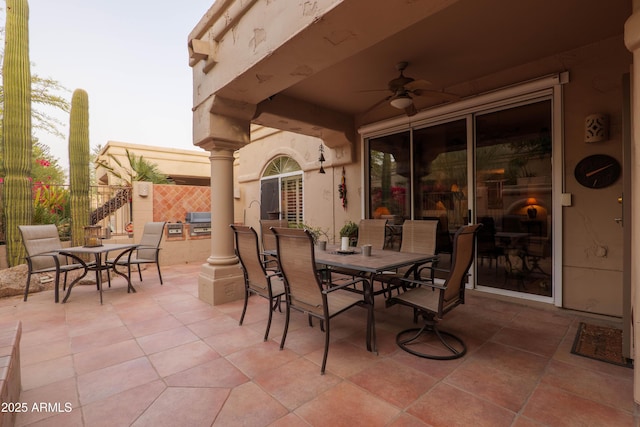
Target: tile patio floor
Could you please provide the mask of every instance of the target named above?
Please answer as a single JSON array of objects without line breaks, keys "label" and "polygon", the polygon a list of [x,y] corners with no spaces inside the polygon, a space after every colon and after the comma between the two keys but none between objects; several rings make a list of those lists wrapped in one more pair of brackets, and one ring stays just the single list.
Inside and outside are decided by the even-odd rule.
[{"label": "tile patio floor", "polygon": [[445,317],[444,329],[456,331],[468,341],[469,353],[457,361],[430,361],[412,356],[395,347],[395,333],[411,325],[411,312],[402,306],[385,309],[382,299],[375,302],[379,355],[366,352],[364,340],[365,311],[357,308],[334,319],[326,376],[319,373],[324,338],[318,327],[309,328],[305,317],[294,312],[286,347],[282,352],[278,347],[284,315],[275,313],[269,342],[263,342],[267,303],[262,298],[252,297],[244,326],[238,326],[241,301],[212,307],[197,299],[198,264],[163,267],[164,286],[160,286],[153,270],[143,271],[144,283],[134,279],[137,294],[128,294],[121,278],[104,295],[104,305],[100,306],[95,286],[76,287],[67,304],[54,304],[52,291],[31,295],[26,303],[18,297],[0,299],[0,325],[20,319],[23,324],[21,351],[22,377],[22,403],[71,403],[70,413],[30,412],[18,415],[17,426],[310,426],[640,426],[638,412],[632,398],[633,370],[569,354],[581,316],[560,310],[534,308],[468,292],[468,302]]}]

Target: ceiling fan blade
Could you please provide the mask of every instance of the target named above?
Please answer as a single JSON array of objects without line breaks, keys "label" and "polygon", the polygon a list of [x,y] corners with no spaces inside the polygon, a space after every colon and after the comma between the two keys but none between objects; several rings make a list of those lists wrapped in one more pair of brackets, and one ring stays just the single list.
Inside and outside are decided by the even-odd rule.
[{"label": "ceiling fan blade", "polygon": [[435,90],[426,90],[421,89],[417,90],[411,91],[411,93],[417,96],[431,97],[440,99],[446,101],[456,101],[460,99],[460,96],[451,93],[443,92]]},{"label": "ceiling fan blade", "polygon": [[414,80],[404,85],[404,88],[409,91],[422,90],[427,90],[430,86],[431,88],[431,82],[424,80],[420,79],[422,80]]},{"label": "ceiling fan blade", "polygon": [[363,115],[368,113],[381,105],[382,105],[387,102],[391,99],[391,96],[388,96],[377,102],[362,113]]},{"label": "ceiling fan blade", "polygon": [[387,92],[390,90],[386,88],[383,89],[375,89],[359,90],[355,92],[358,93],[362,93],[379,92]]}]

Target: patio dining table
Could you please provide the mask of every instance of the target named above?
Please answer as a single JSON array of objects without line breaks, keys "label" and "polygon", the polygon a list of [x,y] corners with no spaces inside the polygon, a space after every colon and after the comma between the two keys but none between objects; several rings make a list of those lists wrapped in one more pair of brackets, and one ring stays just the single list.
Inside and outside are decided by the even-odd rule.
[{"label": "patio dining table", "polygon": [[[341,269],[358,272],[369,281],[370,285],[364,288],[364,298],[374,305],[374,296],[384,293],[384,288],[377,291],[373,290],[373,280],[375,276],[394,271],[402,267],[411,266],[406,275],[410,274],[421,265],[438,259],[435,254],[426,254],[373,249],[370,256],[364,256],[359,248],[353,248],[343,252],[340,245],[327,245],[326,250],[314,249],[315,263],[336,269],[339,274]],[[373,347],[371,351],[377,352],[376,343],[375,321],[372,330],[372,337]],[[344,288],[346,290],[358,293],[363,293],[355,288]],[[271,255],[277,256],[276,251],[266,251]]]},{"label": "patio dining table", "polygon": [[[315,249],[315,260],[317,264],[335,268],[339,272],[340,269],[355,271],[362,273],[363,277],[367,277],[370,281],[377,275],[381,275],[390,272],[394,272],[398,269],[403,267],[412,266],[406,274],[411,274],[413,270],[423,264],[437,260],[437,255],[433,254],[414,253],[389,250],[371,249],[371,256],[364,256],[359,248],[353,248],[347,251],[340,251],[340,245],[327,245],[326,250]],[[374,291],[372,288],[372,296],[378,295],[384,293],[384,290]],[[270,255],[277,256],[276,251],[264,251]]]},{"label": "patio dining table", "polygon": [[[68,286],[66,294],[62,302],[65,303],[69,297],[73,286],[79,282],[90,271],[97,271],[96,279],[97,285],[100,296],[100,304],[103,303],[101,272],[110,268],[117,274],[123,277],[127,280],[127,292],[136,292],[131,282],[130,276],[117,270],[116,267],[117,263],[123,256],[130,257],[132,253],[139,245],[137,244],[103,244],[99,246],[77,246],[58,250],[62,254],[86,254],[93,255],[95,260],[95,264],[88,264],[83,274],[78,277]],[[119,252],[113,263],[107,262],[108,252]]]}]

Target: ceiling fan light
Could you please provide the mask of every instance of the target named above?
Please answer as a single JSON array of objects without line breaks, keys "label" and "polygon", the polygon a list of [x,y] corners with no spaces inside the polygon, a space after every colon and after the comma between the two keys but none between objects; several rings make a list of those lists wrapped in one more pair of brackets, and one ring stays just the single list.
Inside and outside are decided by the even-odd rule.
[{"label": "ceiling fan light", "polygon": [[413,103],[412,98],[405,94],[401,95],[399,95],[391,99],[390,104],[395,108],[400,109],[404,109],[411,106]]}]

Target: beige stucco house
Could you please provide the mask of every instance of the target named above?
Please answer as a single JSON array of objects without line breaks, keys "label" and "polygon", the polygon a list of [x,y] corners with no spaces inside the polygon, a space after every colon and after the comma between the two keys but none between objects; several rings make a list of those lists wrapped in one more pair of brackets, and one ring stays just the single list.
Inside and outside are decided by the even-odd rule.
[{"label": "beige stucco house", "polygon": [[[241,221],[255,226],[264,213],[265,190],[276,191],[279,212],[325,228],[334,236],[346,220],[374,217],[380,208],[404,219],[437,218],[450,229],[467,222],[484,222],[501,248],[479,254],[468,286],[475,291],[529,300],[555,307],[623,319],[628,356],[636,357],[631,338],[640,338],[640,328],[631,329],[631,312],[639,303],[640,268],[636,262],[640,240],[638,156],[640,93],[636,58],[640,53],[640,1],[552,0],[517,2],[506,0],[418,0],[404,3],[381,0],[320,0],[312,2],[218,1],[214,3],[188,37],[189,63],[193,70],[193,144],[209,152],[213,215],[211,253],[200,274],[200,298],[213,304],[241,297],[242,278],[228,224]],[[484,266],[493,261],[509,274],[501,285],[492,282]],[[337,188],[344,178],[348,187],[348,203],[344,207]],[[520,274],[514,256],[520,258],[532,275]],[[636,401],[640,401],[640,376],[636,375]],[[297,204],[288,205],[290,193],[296,195]],[[326,162],[318,163],[321,146]],[[518,236],[527,236],[527,243],[518,243]]]},{"label": "beige stucco house", "polygon": [[158,166],[158,170],[165,174],[175,183],[179,185],[210,185],[210,164],[208,158],[208,153],[202,150],[186,150],[115,141],[108,141],[96,156],[96,177],[99,185],[121,185],[117,178],[105,168],[99,165],[104,163],[125,177],[130,166],[127,157],[127,150],[137,157],[142,157],[149,162]]}]

